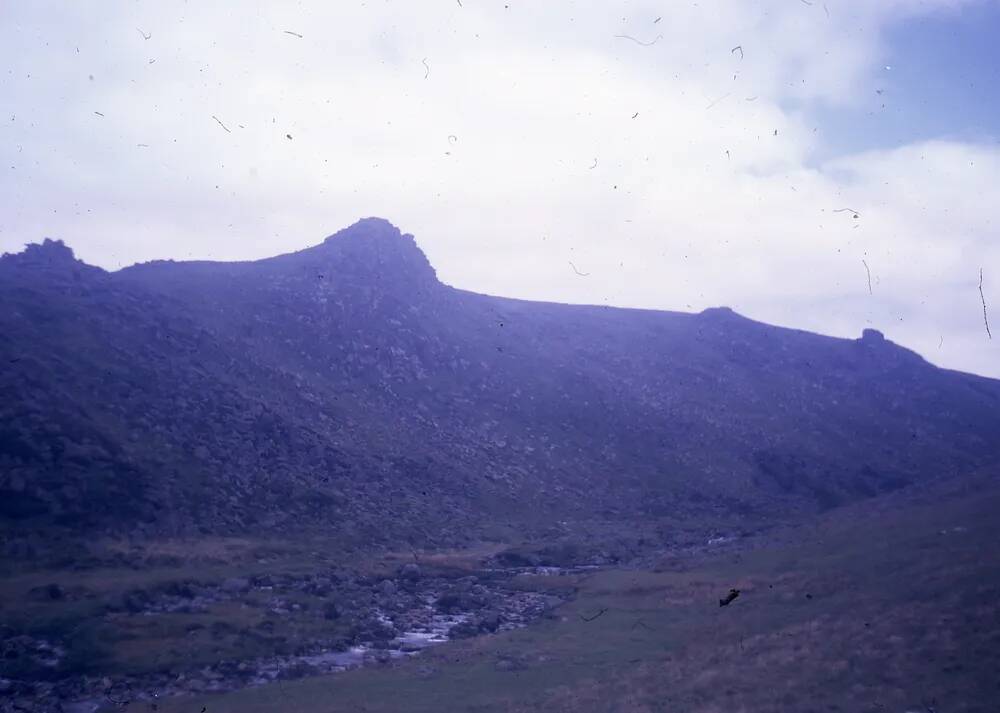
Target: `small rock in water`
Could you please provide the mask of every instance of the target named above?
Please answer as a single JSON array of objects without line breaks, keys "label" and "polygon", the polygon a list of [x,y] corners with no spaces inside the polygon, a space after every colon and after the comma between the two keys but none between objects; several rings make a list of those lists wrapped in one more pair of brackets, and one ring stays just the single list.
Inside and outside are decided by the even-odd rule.
[{"label": "small rock in water", "polygon": [[495,633],[503,622],[503,618],[498,612],[490,611],[481,615],[478,622],[479,631],[486,632]]},{"label": "small rock in water", "polygon": [[449,638],[459,639],[462,638],[469,638],[475,636],[479,633],[479,628],[478,624],[471,621],[464,621],[452,627],[448,633]]}]

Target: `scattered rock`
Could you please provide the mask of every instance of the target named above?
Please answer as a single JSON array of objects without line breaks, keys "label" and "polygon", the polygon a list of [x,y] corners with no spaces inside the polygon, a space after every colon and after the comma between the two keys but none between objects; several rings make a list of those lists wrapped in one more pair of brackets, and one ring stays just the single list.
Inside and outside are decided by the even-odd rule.
[{"label": "scattered rock", "polygon": [[[263,659],[225,660],[195,671],[128,676],[114,682],[115,687],[125,685],[148,696],[185,695],[242,688],[281,679],[325,674],[367,664],[391,662],[394,658],[417,653],[448,638],[464,638],[516,628],[540,616],[561,599],[532,592],[507,590],[502,583],[508,574],[486,573],[482,579],[470,576],[455,580],[430,576],[415,564],[402,566],[392,580],[361,579],[357,575],[317,576],[274,575],[249,579],[231,578],[213,586],[180,580],[119,594],[109,600],[111,611],[136,613],[192,611],[256,588],[274,590],[272,597],[247,599],[243,604],[294,619],[302,592],[315,596],[310,607],[329,621],[340,620],[336,626],[314,621],[316,636],[290,640],[284,636],[286,624],[272,615],[243,634],[266,638],[267,644],[280,653]],[[27,691],[18,680],[0,679],[0,698],[13,697],[20,705],[45,700],[43,707],[24,708],[32,712],[50,709],[55,700],[66,710],[93,713],[93,703],[103,704],[103,693],[113,681],[79,677],[57,684],[39,683]],[[2,654],[36,661],[39,665],[56,666],[66,652],[57,644],[20,636],[10,626],[0,626]],[[240,632],[226,621],[214,621],[208,625],[192,622],[185,628],[189,635],[219,640]],[[513,657],[497,664],[499,670],[513,670],[524,666]],[[437,674],[439,670],[426,666],[418,675],[424,679]],[[68,599],[83,596],[75,589],[62,593]],[[48,598],[47,587],[38,587],[35,596]]]}]

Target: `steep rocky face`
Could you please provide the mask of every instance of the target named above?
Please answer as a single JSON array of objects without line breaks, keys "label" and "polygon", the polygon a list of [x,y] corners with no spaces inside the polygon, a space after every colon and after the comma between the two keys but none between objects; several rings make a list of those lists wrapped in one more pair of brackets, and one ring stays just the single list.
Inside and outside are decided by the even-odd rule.
[{"label": "steep rocky face", "polygon": [[800,508],[826,508],[930,477],[961,472],[1000,458],[1000,383],[936,368],[870,330],[853,342],[755,323],[723,308],[689,314],[524,302],[458,291],[442,284],[412,238],[381,219],[370,217],[304,251],[247,263],[148,263],[110,274],[77,262],[67,247],[51,241],[0,259],[0,517],[11,532],[60,525],[75,531],[221,532],[319,527],[356,541],[430,543],[558,530],[561,522],[690,522],[735,513],[749,522]]}]

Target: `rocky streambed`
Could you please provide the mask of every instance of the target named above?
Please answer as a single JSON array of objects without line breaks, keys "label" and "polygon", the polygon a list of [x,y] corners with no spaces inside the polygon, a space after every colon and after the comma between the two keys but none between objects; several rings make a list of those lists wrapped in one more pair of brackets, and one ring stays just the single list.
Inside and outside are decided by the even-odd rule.
[{"label": "rocky streambed", "polygon": [[[336,635],[318,631],[316,636],[295,641],[294,650],[249,658],[228,658],[195,668],[178,667],[135,675],[81,675],[32,681],[0,678],[0,711],[61,711],[65,713],[92,713],[140,700],[152,702],[163,697],[230,690],[309,676],[327,674],[367,665],[383,665],[453,639],[492,634],[525,626],[565,599],[561,596],[516,588],[510,582],[516,575],[555,575],[577,571],[571,568],[510,567],[486,569],[469,576],[428,575],[416,563],[402,566],[391,578],[371,579],[338,571],[304,576],[274,575],[230,579],[211,585],[179,581],[154,591],[132,591],[107,602],[103,616],[110,622],[133,623],[144,617],[180,617],[212,611],[220,605],[250,610],[261,619],[252,634],[280,637],[290,622],[308,615],[335,624]],[[22,655],[41,657],[53,672],[59,671],[62,643],[21,636],[5,647],[20,646]],[[201,625],[192,623],[189,627],[195,635]]]}]

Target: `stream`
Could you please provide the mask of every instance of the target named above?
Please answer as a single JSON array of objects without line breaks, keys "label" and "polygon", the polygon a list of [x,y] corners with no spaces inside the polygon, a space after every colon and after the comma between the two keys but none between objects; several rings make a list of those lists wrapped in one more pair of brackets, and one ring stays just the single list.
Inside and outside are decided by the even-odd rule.
[{"label": "stream", "polygon": [[[224,661],[198,669],[175,673],[154,673],[111,679],[86,677],[69,687],[65,685],[39,689],[29,698],[19,698],[17,710],[30,712],[95,713],[123,707],[130,701],[154,701],[167,697],[228,691],[310,676],[325,675],[369,665],[383,665],[397,659],[419,655],[422,651],[453,639],[495,633],[524,627],[565,600],[554,595],[503,587],[505,580],[520,575],[557,575],[574,573],[594,568],[523,567],[481,570],[480,574],[489,581],[489,586],[477,585],[479,589],[487,589],[491,600],[488,610],[463,609],[446,612],[439,610],[442,596],[458,587],[454,582],[429,583],[419,599],[419,605],[391,611],[380,607],[373,609],[374,620],[395,633],[391,638],[380,640],[361,640],[343,650],[317,646],[300,654],[274,656],[238,661]],[[162,609],[162,604],[150,603],[151,613]]]}]

